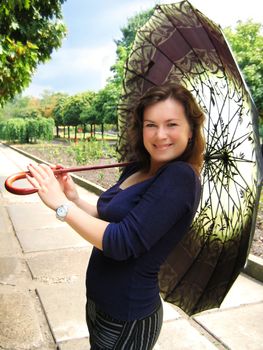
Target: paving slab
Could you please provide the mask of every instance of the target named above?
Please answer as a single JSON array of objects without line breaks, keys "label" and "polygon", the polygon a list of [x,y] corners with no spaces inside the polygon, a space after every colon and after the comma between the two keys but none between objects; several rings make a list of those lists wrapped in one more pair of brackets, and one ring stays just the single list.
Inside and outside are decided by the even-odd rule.
[{"label": "paving slab", "polygon": [[30,229],[34,229],[55,227],[65,226],[65,223],[61,222],[56,219],[54,211],[53,211],[48,208],[42,203],[23,203],[8,205],[7,209],[13,224],[16,231],[24,230],[25,228]]},{"label": "paving slab", "polygon": [[86,300],[84,283],[76,283],[72,284],[54,285],[41,286],[43,285],[37,287],[37,292],[38,294],[44,309],[51,329],[56,342],[61,342],[74,339],[88,337],[88,331],[85,319],[85,306]]},{"label": "paving slab", "polygon": [[39,323],[36,311],[29,295],[22,293],[0,293],[0,345],[1,349],[11,350],[18,349],[29,350],[40,347],[43,343],[44,340]]},{"label": "paving slab", "polygon": [[220,307],[220,309],[237,306],[245,304],[254,303],[263,301],[263,283],[256,280],[244,274],[240,274],[234,283],[224,300]]},{"label": "paving slab", "polygon": [[91,245],[80,250],[80,249],[69,250],[65,249],[56,251],[40,253],[34,256],[27,258],[27,262],[33,277],[35,279],[39,281],[53,283],[69,282],[73,282],[77,280],[85,280],[85,276],[88,262],[92,249]]},{"label": "paving slab", "polygon": [[0,284],[5,285],[16,285],[17,280],[17,276],[21,274],[23,271],[23,267],[20,259],[13,257],[0,257]]},{"label": "paving slab", "polygon": [[163,305],[163,322],[165,322],[179,319],[181,316],[180,311],[179,313],[178,308],[170,303],[162,301]]},{"label": "paving slab", "polygon": [[208,312],[194,317],[195,320],[207,330],[213,334],[228,347],[231,349],[246,350],[262,350],[263,346],[262,325],[263,303],[258,303],[256,304],[251,304],[236,308],[226,309],[215,312]]},{"label": "paving slab", "polygon": [[59,344],[58,349],[59,350],[90,350],[89,339],[87,338],[84,338],[80,339],[76,339],[69,341],[64,342]]},{"label": "paving slab", "polygon": [[70,248],[74,247],[79,248],[88,246],[88,242],[86,241],[68,226],[59,227],[57,228],[52,227],[48,228],[32,229],[21,230],[16,232],[23,251],[26,253],[44,251],[60,249]]},{"label": "paving slab", "polygon": [[163,325],[160,336],[153,350],[192,350],[190,349],[199,350],[214,350],[219,349],[204,336],[186,320],[181,318],[175,321],[169,322],[165,322]]},{"label": "paving slab", "polygon": [[24,252],[33,252],[47,250],[60,249],[74,247],[85,247],[90,244],[80,236],[71,228],[65,223],[61,222],[55,218],[55,213],[40,203],[32,203],[30,204],[17,204],[7,207],[11,220],[12,220],[14,229]]},{"label": "paving slab", "polygon": [[1,198],[0,200],[0,256],[2,256],[15,255],[20,253],[21,249],[14,234],[13,228],[11,223],[9,219],[7,211],[5,207],[1,206]]}]

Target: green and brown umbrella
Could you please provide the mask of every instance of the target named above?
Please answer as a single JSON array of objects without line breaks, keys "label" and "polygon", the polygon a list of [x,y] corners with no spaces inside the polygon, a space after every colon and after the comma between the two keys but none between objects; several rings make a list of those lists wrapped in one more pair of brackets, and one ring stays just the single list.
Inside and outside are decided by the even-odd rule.
[{"label": "green and brown umbrella", "polygon": [[205,163],[202,172],[202,183],[203,189],[200,204],[189,233],[175,248],[161,269],[159,276],[159,282],[162,295],[165,300],[177,305],[190,315],[201,311],[219,306],[243,267],[246,261],[254,231],[262,178],[262,158],[260,150],[257,125],[258,115],[251,96],[220,27],[186,1],[167,5],[158,5],[148,22],[138,31],[125,68],[125,75],[122,98],[119,108],[120,142],[124,142],[127,124],[136,102],[151,86],[163,84],[168,81],[181,84],[190,90],[204,111],[207,117],[205,128],[206,142]]}]

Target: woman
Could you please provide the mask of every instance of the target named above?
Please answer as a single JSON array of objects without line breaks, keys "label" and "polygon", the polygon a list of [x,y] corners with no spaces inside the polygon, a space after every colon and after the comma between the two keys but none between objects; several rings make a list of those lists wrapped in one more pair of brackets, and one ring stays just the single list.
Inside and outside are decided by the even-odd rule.
[{"label": "woman", "polygon": [[96,207],[84,202],[79,196],[69,175],[55,177],[51,169],[45,165],[32,165],[28,167],[33,177],[28,177],[29,182],[39,189],[38,193],[43,202],[57,213],[58,218],[64,220],[79,234],[94,245],[87,272],[87,322],[90,334],[91,349],[152,349],[158,338],[162,323],[162,305],[159,294],[158,281],[158,271],[172,249],[187,232],[197,208],[200,196],[200,182],[199,177],[203,159],[204,140],[202,131],[204,116],[191,94],[185,88],[171,84],[166,84],[161,86],[151,88],[140,100],[136,108],[128,130],[127,144],[121,150],[125,158],[133,162],[123,172],[119,180],[115,185],[100,196]]}]

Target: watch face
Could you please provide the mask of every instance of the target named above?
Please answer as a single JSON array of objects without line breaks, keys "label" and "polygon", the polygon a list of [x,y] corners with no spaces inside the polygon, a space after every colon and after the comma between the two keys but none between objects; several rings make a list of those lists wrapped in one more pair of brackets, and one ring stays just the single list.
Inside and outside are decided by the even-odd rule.
[{"label": "watch face", "polygon": [[68,212],[69,206],[68,204],[64,204],[60,206],[56,209],[56,216],[59,220],[64,221],[66,217]]},{"label": "watch face", "polygon": [[60,206],[57,210],[57,214],[61,216],[63,216],[67,213],[66,212],[65,208],[61,206],[61,208]]}]

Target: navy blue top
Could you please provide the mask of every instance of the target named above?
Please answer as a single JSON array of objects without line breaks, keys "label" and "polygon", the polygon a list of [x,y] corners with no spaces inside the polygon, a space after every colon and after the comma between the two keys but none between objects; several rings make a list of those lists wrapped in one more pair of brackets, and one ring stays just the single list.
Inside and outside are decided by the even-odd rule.
[{"label": "navy blue top", "polygon": [[160,301],[158,282],[158,273],[160,266],[165,260],[171,250],[187,232],[197,208],[200,197],[200,182],[191,166],[185,162],[175,161],[160,168],[155,176],[124,189],[120,188],[121,183],[132,174],[138,171],[138,166],[132,165],[127,167],[116,184],[100,196],[97,206],[99,217],[103,220],[110,222],[105,231],[103,238],[103,251],[94,247],[89,263],[86,280],[87,294],[98,306],[104,312],[119,320],[133,320],[142,318],[152,313]]}]

